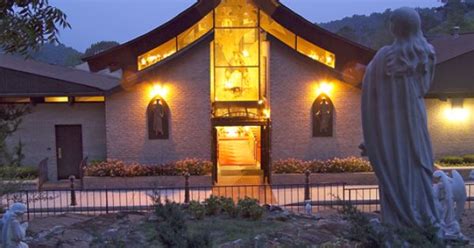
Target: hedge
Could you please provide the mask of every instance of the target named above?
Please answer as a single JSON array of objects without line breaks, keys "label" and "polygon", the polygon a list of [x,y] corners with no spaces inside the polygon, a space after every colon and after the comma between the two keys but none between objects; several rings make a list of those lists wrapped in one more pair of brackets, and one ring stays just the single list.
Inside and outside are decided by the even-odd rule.
[{"label": "hedge", "polygon": [[0,166],[0,178],[3,179],[34,179],[38,177],[38,168],[30,166],[12,167],[14,166]]},{"label": "hedge", "polygon": [[367,160],[361,158],[355,157],[348,157],[346,158],[335,158],[327,160],[319,160],[305,161],[297,159],[292,158],[288,159],[275,161],[272,165],[273,173],[280,174],[304,174],[308,169],[312,173],[341,173],[368,172],[372,172],[372,168],[370,164]]},{"label": "hedge", "polygon": [[188,173],[194,176],[200,176],[210,174],[212,169],[212,163],[209,161],[198,159],[184,159],[172,163],[161,165],[145,165],[137,163],[129,163],[118,160],[96,161],[85,167],[84,168],[84,173],[86,176],[107,177],[127,177],[150,176],[179,176]]}]

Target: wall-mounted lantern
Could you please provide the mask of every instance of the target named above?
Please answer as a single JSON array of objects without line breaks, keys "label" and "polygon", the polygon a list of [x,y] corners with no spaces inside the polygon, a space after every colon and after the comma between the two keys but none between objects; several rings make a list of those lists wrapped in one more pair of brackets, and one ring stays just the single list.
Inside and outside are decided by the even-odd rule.
[{"label": "wall-mounted lantern", "polygon": [[464,99],[462,98],[454,98],[449,100],[451,104],[451,108],[446,109],[445,114],[446,118],[451,121],[461,121],[466,120],[469,116],[469,110],[464,107]]},{"label": "wall-mounted lantern", "polygon": [[335,86],[331,83],[324,81],[319,83],[316,86],[316,96],[318,96],[322,94],[324,94],[328,96],[330,96],[332,91],[333,91],[334,87]]},{"label": "wall-mounted lantern", "polygon": [[150,91],[149,89],[150,94],[150,98],[160,97],[165,99],[169,92],[169,89],[162,84],[160,83],[153,83],[151,86]]}]

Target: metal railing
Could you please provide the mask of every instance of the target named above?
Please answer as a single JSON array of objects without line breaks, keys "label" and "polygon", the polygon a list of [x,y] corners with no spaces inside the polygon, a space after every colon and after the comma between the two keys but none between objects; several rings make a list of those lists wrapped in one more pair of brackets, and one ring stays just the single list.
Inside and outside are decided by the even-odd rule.
[{"label": "metal railing", "polygon": [[[315,184],[310,183],[285,185],[248,185],[193,187],[188,184],[183,187],[162,187],[131,189],[74,189],[74,183],[71,181],[71,189],[51,190],[29,190],[8,194],[0,199],[0,204],[5,205],[20,201],[27,205],[28,217],[52,215],[66,213],[78,213],[91,215],[124,211],[148,211],[153,209],[155,199],[159,196],[162,200],[166,199],[178,203],[185,203],[191,201],[203,201],[212,195],[228,197],[236,200],[248,197],[256,199],[262,204],[278,205],[290,211],[299,212],[304,212],[307,201],[311,202],[313,212],[340,207],[344,204],[349,203],[357,207],[362,211],[371,212],[379,210],[379,191],[377,186],[352,186],[341,183]],[[466,185],[468,197],[465,208],[471,208],[474,200],[474,183]]]}]

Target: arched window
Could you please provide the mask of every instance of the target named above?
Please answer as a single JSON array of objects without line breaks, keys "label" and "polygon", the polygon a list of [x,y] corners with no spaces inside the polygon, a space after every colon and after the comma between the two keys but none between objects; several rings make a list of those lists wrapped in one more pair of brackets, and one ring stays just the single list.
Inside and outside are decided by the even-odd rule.
[{"label": "arched window", "polygon": [[169,119],[170,113],[169,108],[165,100],[160,97],[155,97],[149,104],[147,110],[147,115],[148,129],[149,139],[169,139]]},{"label": "arched window", "polygon": [[313,104],[312,109],[313,131],[313,137],[333,137],[333,120],[334,106],[330,98],[325,94],[320,94],[316,99]]}]

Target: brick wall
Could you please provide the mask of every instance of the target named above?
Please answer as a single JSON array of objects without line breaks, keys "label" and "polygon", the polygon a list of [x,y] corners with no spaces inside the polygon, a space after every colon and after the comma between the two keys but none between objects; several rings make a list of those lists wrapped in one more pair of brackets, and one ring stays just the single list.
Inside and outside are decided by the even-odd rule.
[{"label": "brick wall", "polygon": [[426,99],[426,104],[428,116],[428,124],[433,146],[435,157],[439,159],[440,157],[450,155],[457,155],[474,154],[474,99],[465,99],[464,106],[470,113],[467,119],[462,121],[453,121],[448,119],[445,112],[451,108],[451,103],[445,101],[441,101],[437,99]]},{"label": "brick wall", "polygon": [[170,135],[168,140],[149,140],[147,127],[146,110],[151,98],[150,94],[151,82],[144,82],[136,85],[130,89],[119,92],[108,97],[106,103],[107,153],[109,158],[153,164],[158,163],[163,163],[188,157],[194,157],[206,159],[210,159],[211,150],[210,93],[210,52],[208,43],[204,42],[187,51],[179,57],[170,61],[153,72],[157,76],[151,81],[162,83],[170,91],[165,98],[170,108]]},{"label": "brick wall", "polygon": [[[315,65],[310,59],[296,53],[278,42],[273,41],[271,45],[270,68],[270,94],[272,126],[272,160],[289,158],[310,159],[325,159],[334,157],[359,156],[360,152],[358,146],[362,140],[362,132],[360,114],[360,90],[343,82],[336,80],[324,71],[324,66]],[[334,88],[330,97],[335,107],[334,130],[333,137],[312,137],[311,107],[317,96],[315,92],[315,85],[322,80],[334,83]]]},{"label": "brick wall", "polygon": [[41,159],[48,158],[49,180],[57,180],[56,150],[55,135],[55,125],[82,125],[83,157],[88,156],[90,160],[101,159],[105,159],[106,152],[105,143],[105,128],[104,103],[88,103],[80,104],[78,103],[71,106],[67,104],[39,104],[31,108],[32,112],[23,117],[23,121],[18,130],[14,135],[8,138],[7,144],[10,149],[17,145],[19,140],[24,144],[25,165],[37,166]]}]

